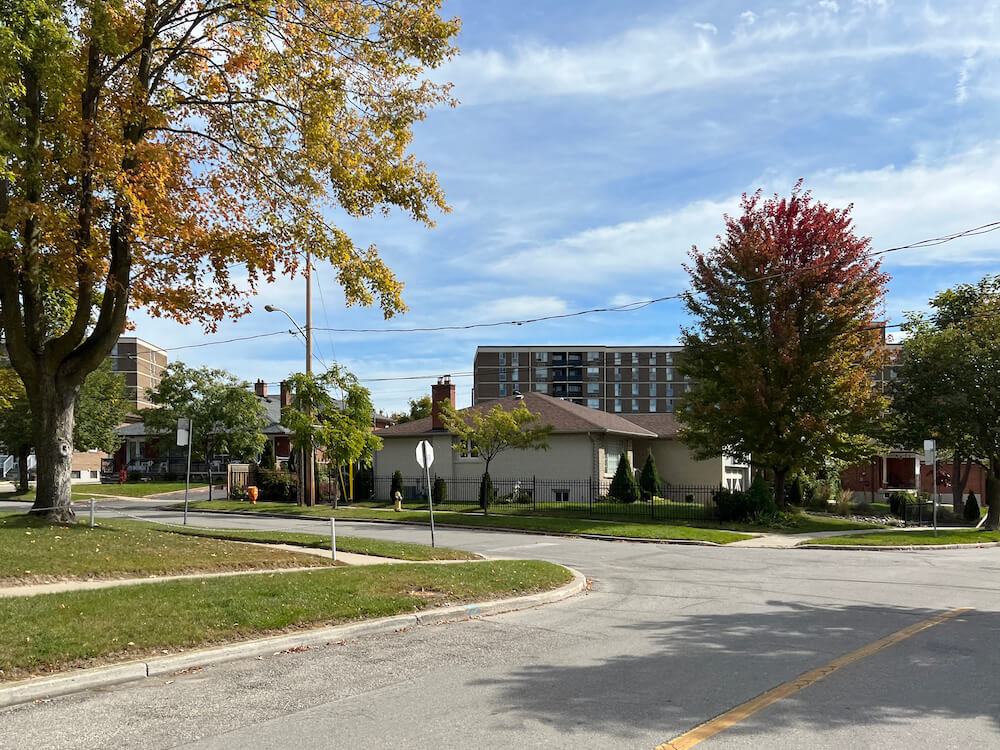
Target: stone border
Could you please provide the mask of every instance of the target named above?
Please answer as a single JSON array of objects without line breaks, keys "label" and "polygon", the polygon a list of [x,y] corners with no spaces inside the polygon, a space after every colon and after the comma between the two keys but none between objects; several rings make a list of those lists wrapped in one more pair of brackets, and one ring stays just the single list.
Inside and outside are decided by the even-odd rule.
[{"label": "stone border", "polygon": [[310,630],[136,662],[80,670],[72,673],[20,681],[7,686],[0,685],[0,708],[71,694],[85,690],[178,673],[188,669],[213,665],[250,657],[267,656],[292,649],[320,647],[366,635],[391,633],[417,626],[475,619],[562,601],[587,589],[587,581],[582,573],[567,567],[574,577],[569,583],[549,591],[492,601],[427,610],[413,614],[400,615],[347,625]]}]

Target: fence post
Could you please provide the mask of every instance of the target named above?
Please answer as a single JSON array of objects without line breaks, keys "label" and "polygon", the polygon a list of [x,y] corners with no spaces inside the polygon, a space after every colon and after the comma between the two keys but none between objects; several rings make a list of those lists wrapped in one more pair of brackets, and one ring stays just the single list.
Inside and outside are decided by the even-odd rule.
[{"label": "fence post", "polygon": [[594,489],[594,478],[591,476],[588,481],[590,486],[589,501],[588,512],[588,516],[593,517]]},{"label": "fence post", "polygon": [[532,491],[532,500],[533,512],[537,512],[537,476],[533,474]]}]

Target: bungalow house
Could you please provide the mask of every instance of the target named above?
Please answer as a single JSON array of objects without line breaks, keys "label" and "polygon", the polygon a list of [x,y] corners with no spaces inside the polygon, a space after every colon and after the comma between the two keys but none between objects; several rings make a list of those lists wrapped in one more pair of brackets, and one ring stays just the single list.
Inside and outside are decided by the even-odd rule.
[{"label": "bungalow house", "polygon": [[[498,478],[557,480],[606,483],[612,478],[622,457],[626,455],[633,466],[644,463],[648,451],[652,450],[662,479],[675,486],[717,486],[746,469],[722,458],[708,461],[695,460],[676,440],[677,424],[672,415],[656,414],[624,416],[591,408],[536,392],[481,402],[465,410],[487,410],[498,404],[508,411],[522,405],[538,416],[541,423],[553,426],[548,450],[507,450],[494,459],[490,467],[491,476]],[[399,471],[406,477],[420,476],[414,453],[420,440],[428,440],[434,451],[433,474],[444,479],[479,479],[483,472],[483,459],[452,449],[456,438],[448,432],[440,418],[439,405],[445,399],[455,406],[455,387],[446,377],[432,387],[432,416],[376,430],[384,445],[374,456],[374,475],[377,482]]]}]

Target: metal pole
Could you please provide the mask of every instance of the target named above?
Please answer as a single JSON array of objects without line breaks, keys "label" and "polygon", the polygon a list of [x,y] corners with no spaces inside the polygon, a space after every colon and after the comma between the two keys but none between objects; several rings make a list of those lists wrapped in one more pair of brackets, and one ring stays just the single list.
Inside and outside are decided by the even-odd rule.
[{"label": "metal pole", "polygon": [[[306,349],[306,375],[312,374],[312,342],[311,281],[311,249],[306,247],[306,268],[305,272],[306,288],[306,320],[305,327]],[[315,506],[315,482],[314,461],[315,453],[310,439],[310,452],[308,464],[305,468],[304,478],[305,483],[306,505]],[[311,409],[307,415],[312,416]]]},{"label": "metal pole", "polygon": [[934,536],[937,537],[937,512],[938,496],[937,489],[936,468],[937,464],[936,451],[935,453],[933,463],[933,491],[931,496],[933,504],[933,514]]},{"label": "metal pole", "polygon": [[434,514],[432,495],[429,474],[429,464],[427,458],[427,453],[426,448],[427,444],[425,440],[422,444],[423,460],[427,485],[430,518],[431,540],[431,546],[435,548],[435,537]]},{"label": "metal pole", "polygon": [[336,539],[336,535],[335,518],[332,516],[330,520],[331,524],[331,556],[333,561],[337,561]]},{"label": "metal pole", "polygon": [[183,524],[187,526],[188,504],[188,499],[190,482],[191,466],[191,456],[193,440],[193,419],[190,419],[188,427],[188,451],[185,490],[184,510],[183,519]]},{"label": "metal pole", "polygon": [[90,506],[89,515],[90,527],[93,528],[95,527],[95,499],[92,497],[90,500]]}]

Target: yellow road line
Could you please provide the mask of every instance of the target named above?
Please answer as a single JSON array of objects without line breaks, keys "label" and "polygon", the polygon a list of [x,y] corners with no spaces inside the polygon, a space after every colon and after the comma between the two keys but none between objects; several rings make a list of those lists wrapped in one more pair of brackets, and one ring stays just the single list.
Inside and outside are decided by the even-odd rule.
[{"label": "yellow road line", "polygon": [[881,639],[835,659],[827,665],[807,672],[762,694],[659,746],[654,750],[686,750],[738,723],[770,705],[792,694],[808,687],[843,667],[866,658],[915,634],[972,610],[969,606],[949,611],[907,627]]}]

